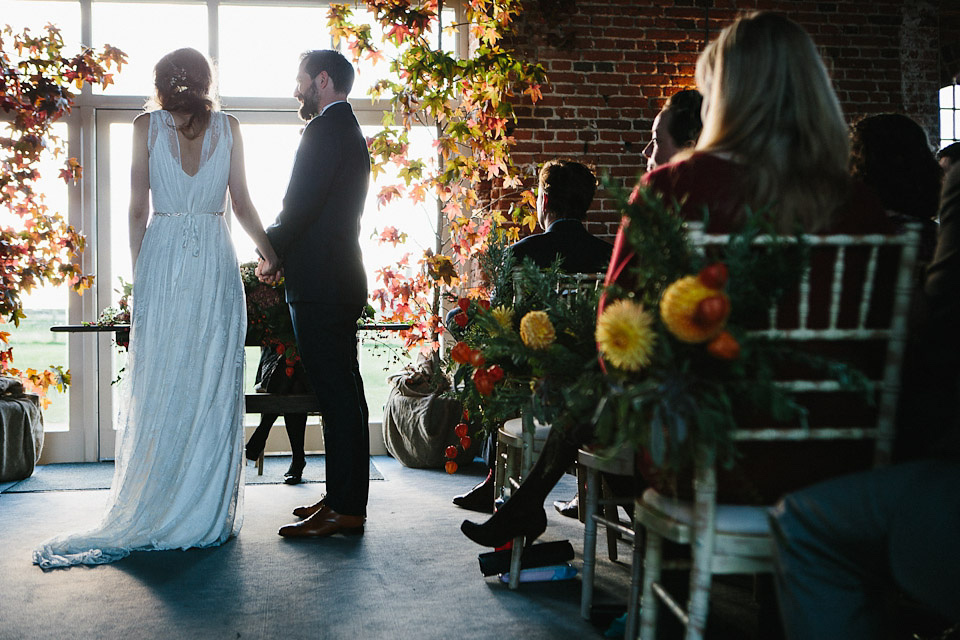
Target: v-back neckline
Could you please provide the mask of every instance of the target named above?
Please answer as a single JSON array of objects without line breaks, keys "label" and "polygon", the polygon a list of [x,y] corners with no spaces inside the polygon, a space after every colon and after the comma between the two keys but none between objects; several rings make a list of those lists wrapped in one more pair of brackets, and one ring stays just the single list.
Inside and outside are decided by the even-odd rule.
[{"label": "v-back neckline", "polygon": [[204,152],[208,143],[208,138],[213,122],[213,113],[211,116],[204,131],[201,143],[200,155],[196,172],[192,174],[187,173],[183,167],[183,163],[182,150],[179,135],[179,130],[172,112],[166,111],[173,125],[173,132],[177,145],[177,156],[178,166],[182,174],[188,178],[191,179],[197,176],[203,168],[204,162]]}]

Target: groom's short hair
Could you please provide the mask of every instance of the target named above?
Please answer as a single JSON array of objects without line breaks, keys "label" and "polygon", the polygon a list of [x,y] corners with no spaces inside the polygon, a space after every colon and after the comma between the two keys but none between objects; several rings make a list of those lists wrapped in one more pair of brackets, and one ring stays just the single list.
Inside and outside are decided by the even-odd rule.
[{"label": "groom's short hair", "polygon": [[349,94],[353,86],[355,73],[352,65],[342,54],[334,50],[313,50],[305,52],[301,55],[301,64],[304,70],[311,78],[315,78],[321,71],[326,71],[332,82],[334,88],[338,93]]}]

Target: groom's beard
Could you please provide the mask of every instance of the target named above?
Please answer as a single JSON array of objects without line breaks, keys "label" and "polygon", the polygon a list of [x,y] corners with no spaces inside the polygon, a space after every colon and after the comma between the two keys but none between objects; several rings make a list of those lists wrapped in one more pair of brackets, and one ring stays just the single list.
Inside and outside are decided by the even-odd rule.
[{"label": "groom's beard", "polygon": [[319,97],[315,87],[311,86],[310,92],[306,95],[301,95],[301,99],[302,103],[298,113],[301,119],[305,121],[309,121],[319,113]]}]

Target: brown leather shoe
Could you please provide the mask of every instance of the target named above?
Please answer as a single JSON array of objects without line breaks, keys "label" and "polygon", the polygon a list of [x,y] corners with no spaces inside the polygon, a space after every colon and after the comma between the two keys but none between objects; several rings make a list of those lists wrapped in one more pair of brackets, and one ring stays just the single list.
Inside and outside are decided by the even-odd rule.
[{"label": "brown leather shoe", "polygon": [[293,515],[302,519],[308,518],[321,510],[324,506],[324,498],[320,498],[322,499],[313,505],[305,506],[299,506],[293,510]]},{"label": "brown leather shoe", "polygon": [[355,535],[362,534],[364,530],[365,517],[344,515],[339,514],[328,507],[324,507],[319,511],[303,521],[281,527],[278,533],[284,537],[292,538],[315,537],[326,537],[338,533],[349,535]]}]

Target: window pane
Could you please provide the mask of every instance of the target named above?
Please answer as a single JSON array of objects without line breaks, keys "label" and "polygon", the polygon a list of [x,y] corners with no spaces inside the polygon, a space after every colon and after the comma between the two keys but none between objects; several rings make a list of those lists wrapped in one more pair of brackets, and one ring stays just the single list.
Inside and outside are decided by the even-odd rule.
[{"label": "window pane", "polygon": [[15,32],[22,32],[24,27],[28,27],[34,35],[39,34],[48,23],[53,23],[60,29],[68,55],[73,55],[79,51],[80,43],[80,5],[76,0],[56,1],[16,0],[4,0],[3,5],[3,11],[0,17],[0,24],[6,24],[11,26]]},{"label": "window pane", "polygon": [[[67,334],[50,332],[50,326],[67,324],[68,295],[73,295],[67,285],[57,287],[47,286],[35,289],[21,297],[27,318],[22,320],[18,328],[9,323],[3,324],[1,329],[11,333],[10,343],[14,351],[14,367],[23,371],[30,368],[40,371],[52,366],[62,366],[66,371],[68,363]],[[44,153],[38,167],[41,178],[35,185],[36,192],[43,194],[43,201],[52,213],[56,212],[66,217],[68,202],[67,184],[58,176],[63,164],[63,157],[55,158],[49,153]],[[69,408],[69,392],[60,393],[51,387],[47,396],[53,403],[43,411],[45,431],[64,431],[68,430]],[[23,229],[23,219],[3,208],[0,212],[0,226]],[[54,124],[53,134],[64,139],[68,133],[65,123]]]},{"label": "window pane", "polygon": [[330,48],[331,42],[326,26],[326,7],[239,6],[223,5],[219,11],[219,37],[220,57],[219,61],[220,93],[225,96],[276,97],[293,97],[300,53],[308,50]]},{"label": "window pane", "polygon": [[107,43],[121,49],[129,56],[121,72],[114,75],[114,84],[103,90],[95,87],[95,92],[107,95],[125,95],[148,96],[153,95],[153,67],[163,55],[182,47],[191,47],[208,54],[208,25],[206,4],[167,4],[108,2],[94,2],[92,9],[93,41],[98,48]]}]

